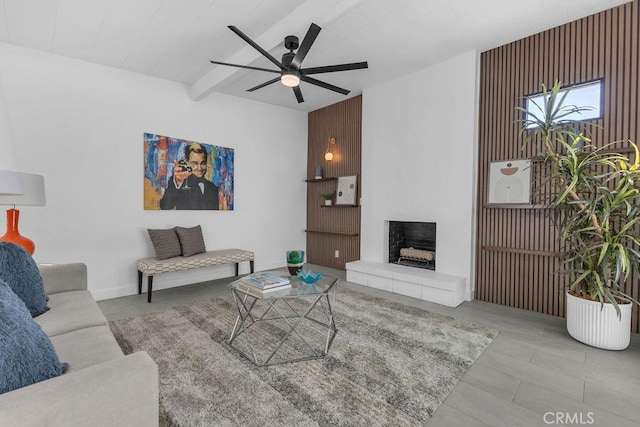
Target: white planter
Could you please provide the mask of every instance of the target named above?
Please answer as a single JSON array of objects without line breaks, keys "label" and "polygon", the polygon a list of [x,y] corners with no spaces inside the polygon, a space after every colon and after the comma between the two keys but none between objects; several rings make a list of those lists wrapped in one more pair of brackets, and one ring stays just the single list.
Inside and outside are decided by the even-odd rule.
[{"label": "white planter", "polygon": [[620,304],[621,318],[618,318],[615,308],[610,304],[605,304],[602,308],[599,302],[579,298],[567,293],[566,297],[567,305],[566,314],[567,330],[573,338],[585,344],[595,347],[610,350],[622,350],[628,347],[630,340],[632,304]]},{"label": "white planter", "polygon": [[324,200],[324,204],[328,206],[331,206],[332,204],[332,200]]}]

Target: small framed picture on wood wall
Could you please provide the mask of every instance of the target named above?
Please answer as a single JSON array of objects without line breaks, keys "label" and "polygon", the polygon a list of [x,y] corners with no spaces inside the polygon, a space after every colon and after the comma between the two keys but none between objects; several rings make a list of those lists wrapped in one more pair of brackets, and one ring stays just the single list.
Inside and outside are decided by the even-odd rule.
[{"label": "small framed picture on wood wall", "polygon": [[357,176],[355,175],[353,176],[349,176],[339,177],[338,179],[336,195],[336,205],[356,205],[357,187]]},{"label": "small framed picture on wood wall", "polygon": [[510,160],[490,162],[489,167],[488,191],[487,204],[531,204],[530,190],[531,186],[531,161],[528,159],[520,159],[518,160]]}]

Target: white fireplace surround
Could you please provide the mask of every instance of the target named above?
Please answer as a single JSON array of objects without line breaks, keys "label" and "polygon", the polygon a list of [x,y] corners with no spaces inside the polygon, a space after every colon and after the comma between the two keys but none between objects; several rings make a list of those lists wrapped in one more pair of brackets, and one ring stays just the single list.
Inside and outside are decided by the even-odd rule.
[{"label": "white fireplace surround", "polygon": [[[346,263],[346,279],[350,282],[370,287],[452,307],[456,307],[466,300],[466,281],[464,277],[441,273],[433,270],[387,262],[376,262],[360,260]],[[384,260],[389,260],[389,246],[387,238],[383,246]],[[390,221],[385,219],[383,227],[385,235],[389,237]]]},{"label": "white fireplace surround", "polygon": [[[453,306],[473,298],[475,264],[475,225],[477,149],[477,103],[478,53],[469,52],[414,73],[368,89],[363,93],[361,227],[360,260],[347,264],[347,277],[373,287],[381,287],[394,292]],[[428,221],[437,223],[436,271],[388,264],[388,232],[385,221],[390,219],[397,221]],[[464,287],[461,298],[459,287]]]}]

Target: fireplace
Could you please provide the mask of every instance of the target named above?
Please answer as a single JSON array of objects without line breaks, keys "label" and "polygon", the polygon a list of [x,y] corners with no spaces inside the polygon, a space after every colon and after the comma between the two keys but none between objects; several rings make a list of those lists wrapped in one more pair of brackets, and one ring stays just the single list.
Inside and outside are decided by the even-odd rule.
[{"label": "fireplace", "polygon": [[436,265],[436,222],[431,222],[388,221],[389,238],[388,257],[388,262],[391,263],[434,270]]}]

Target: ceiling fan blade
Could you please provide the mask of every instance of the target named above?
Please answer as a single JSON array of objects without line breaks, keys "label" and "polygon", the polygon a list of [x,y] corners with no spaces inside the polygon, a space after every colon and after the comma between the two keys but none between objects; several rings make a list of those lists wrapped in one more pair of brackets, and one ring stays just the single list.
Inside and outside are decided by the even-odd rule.
[{"label": "ceiling fan blade", "polygon": [[218,61],[210,60],[211,63],[216,64],[235,67],[254,70],[270,72],[275,73],[280,73],[280,71],[276,70],[267,69],[263,68],[250,66],[227,63]]},{"label": "ceiling fan blade", "polygon": [[277,66],[282,70],[285,70],[285,67],[281,63],[265,50],[258,45],[235,26],[228,26],[229,30],[230,29],[255,49]]},{"label": "ceiling fan blade", "polygon": [[312,74],[316,74],[333,72],[355,70],[368,68],[368,64],[365,60],[365,62],[352,63],[335,65],[315,67],[300,69],[300,73],[307,75]]},{"label": "ceiling fan blade", "polygon": [[292,88],[299,104],[304,102],[304,99],[301,90],[299,86],[296,86]]},{"label": "ceiling fan blade", "polygon": [[280,81],[280,77],[277,77],[252,88],[248,89],[247,92],[251,92],[269,85],[274,83]]},{"label": "ceiling fan blade", "polygon": [[318,80],[307,76],[302,74],[301,79],[301,80],[314,85],[330,90],[346,95],[350,93],[350,91]]},{"label": "ceiling fan blade", "polygon": [[296,53],[296,54],[291,63],[291,67],[297,70],[300,68],[302,62],[306,56],[311,47],[318,35],[321,29],[317,24],[312,23]]}]

